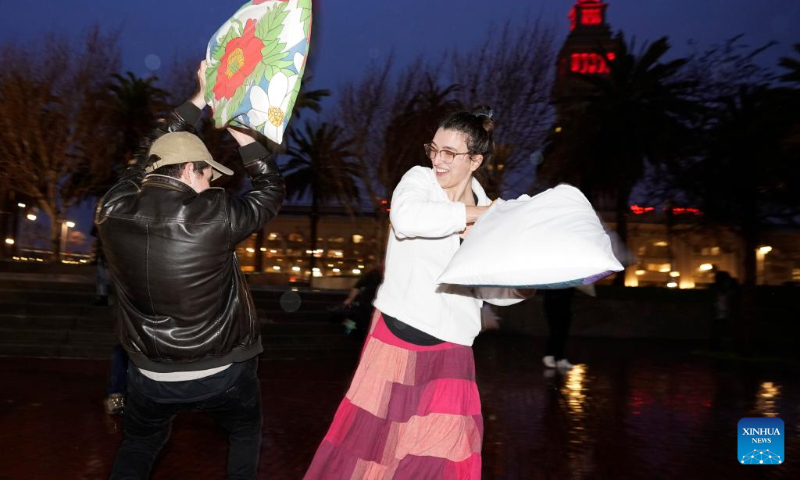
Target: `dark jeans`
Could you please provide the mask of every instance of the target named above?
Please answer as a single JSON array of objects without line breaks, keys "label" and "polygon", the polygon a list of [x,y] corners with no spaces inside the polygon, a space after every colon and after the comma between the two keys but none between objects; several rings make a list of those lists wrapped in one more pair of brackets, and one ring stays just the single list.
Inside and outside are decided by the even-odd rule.
[{"label": "dark jeans", "polygon": [[545,290],[543,303],[544,311],[548,326],[549,333],[546,348],[546,355],[552,355],[556,360],[565,359],[565,349],[570,327],[571,317],[571,304],[574,293],[574,288],[569,289]]},{"label": "dark jeans", "polygon": [[[110,479],[147,479],[158,453],[169,437],[173,417],[178,413],[190,411],[204,411],[209,413],[218,425],[228,432],[229,448],[227,463],[227,479],[256,479],[261,439],[262,416],[259,381],[257,375],[257,358],[239,364],[235,364],[224,371],[207,378],[182,382],[156,382],[145,377],[131,366],[123,423],[123,438],[114,463]],[[208,386],[221,386],[219,392],[210,391]],[[170,392],[175,398],[163,398],[163,392]]]}]

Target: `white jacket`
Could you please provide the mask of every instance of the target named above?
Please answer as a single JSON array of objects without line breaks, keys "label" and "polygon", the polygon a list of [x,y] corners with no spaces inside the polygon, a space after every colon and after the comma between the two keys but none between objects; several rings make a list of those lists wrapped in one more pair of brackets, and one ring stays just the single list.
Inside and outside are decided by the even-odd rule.
[{"label": "white jacket", "polygon": [[[495,305],[510,305],[526,298],[513,289],[491,288],[474,288],[450,285],[436,285],[436,281],[460,246],[459,233],[466,228],[466,205],[459,202],[451,202],[437,181],[432,168],[418,166],[408,170],[393,193],[390,215],[391,227],[386,256],[384,281],[377,293],[374,305],[377,309],[417,329],[445,341],[470,346],[481,330],[480,309],[484,300]],[[472,178],[472,191],[478,196],[478,206],[488,206],[491,202],[477,180]]]}]

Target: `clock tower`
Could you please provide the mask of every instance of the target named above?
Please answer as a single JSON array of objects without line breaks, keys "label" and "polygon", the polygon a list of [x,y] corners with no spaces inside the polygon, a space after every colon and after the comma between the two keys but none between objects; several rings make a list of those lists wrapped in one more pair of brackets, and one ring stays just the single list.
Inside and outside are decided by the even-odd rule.
[{"label": "clock tower", "polygon": [[574,74],[595,75],[606,75],[610,72],[608,64],[616,59],[616,42],[612,35],[611,30],[606,20],[606,11],[609,5],[599,0],[576,0],[576,3],[569,12],[570,32],[558,56],[557,71],[557,76],[554,88],[554,100],[558,103],[563,97],[580,93],[586,93],[589,85],[577,78]]}]

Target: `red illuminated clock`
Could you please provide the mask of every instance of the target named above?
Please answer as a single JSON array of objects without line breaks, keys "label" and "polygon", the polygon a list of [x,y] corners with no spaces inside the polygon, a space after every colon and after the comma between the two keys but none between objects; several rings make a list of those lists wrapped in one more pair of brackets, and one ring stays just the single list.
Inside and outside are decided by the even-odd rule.
[{"label": "red illuminated clock", "polygon": [[608,64],[608,61],[612,61],[616,58],[614,52],[609,52],[605,57],[597,53],[574,53],[570,54],[570,71],[575,73],[586,74],[605,74],[610,72]]}]

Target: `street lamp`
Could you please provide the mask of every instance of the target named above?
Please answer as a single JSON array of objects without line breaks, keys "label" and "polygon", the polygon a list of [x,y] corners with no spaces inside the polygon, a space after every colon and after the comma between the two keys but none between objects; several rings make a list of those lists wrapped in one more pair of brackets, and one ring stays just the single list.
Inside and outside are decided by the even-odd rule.
[{"label": "street lamp", "polygon": [[757,284],[766,284],[765,265],[766,255],[770,253],[774,249],[770,246],[761,246],[756,249],[756,270]]},{"label": "street lamp", "polygon": [[69,228],[73,228],[77,225],[72,221],[62,221],[61,241],[62,239],[61,246],[61,252],[62,258],[65,254],[67,243],[67,236]]}]

